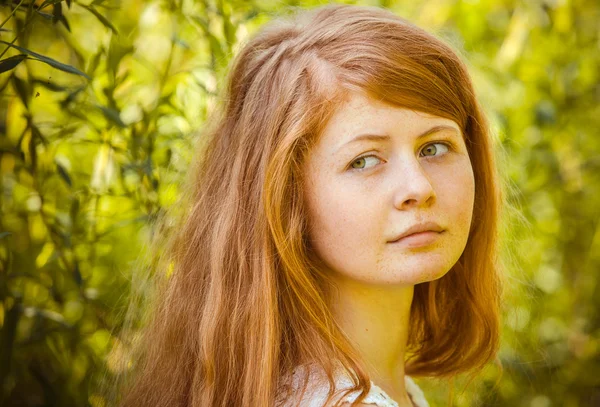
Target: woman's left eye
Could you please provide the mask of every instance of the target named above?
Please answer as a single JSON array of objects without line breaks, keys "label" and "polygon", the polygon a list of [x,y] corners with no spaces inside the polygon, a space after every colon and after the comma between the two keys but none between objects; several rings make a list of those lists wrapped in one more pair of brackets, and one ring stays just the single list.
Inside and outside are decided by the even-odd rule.
[{"label": "woman's left eye", "polygon": [[365,156],[357,158],[356,160],[351,163],[351,168],[357,170],[363,170],[367,168],[369,168],[368,163],[372,163],[374,164],[370,166],[372,166],[376,165],[378,161],[380,161],[377,157],[372,155],[367,155],[369,156]]},{"label": "woman's left eye", "polygon": [[420,153],[424,156],[435,156],[443,154],[449,151],[449,147],[447,144],[443,143],[431,143],[423,148]]}]

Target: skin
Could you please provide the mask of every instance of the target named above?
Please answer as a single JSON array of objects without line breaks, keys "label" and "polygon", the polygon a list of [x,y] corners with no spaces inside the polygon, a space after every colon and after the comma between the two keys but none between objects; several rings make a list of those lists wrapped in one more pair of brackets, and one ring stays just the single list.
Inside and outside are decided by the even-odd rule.
[{"label": "skin", "polygon": [[[359,93],[350,93],[346,100],[333,115],[308,156],[303,169],[307,180],[306,199],[309,215],[309,236],[313,249],[326,266],[337,287],[332,312],[343,331],[356,346],[365,361],[372,380],[402,406],[412,405],[404,387],[404,362],[410,311],[415,284],[434,280],[444,276],[459,259],[466,245],[471,224],[474,199],[474,180],[472,167],[460,127],[452,120],[388,105]],[[413,247],[404,240],[399,243],[390,242],[416,223],[434,221],[444,229],[436,235],[426,246]],[[350,141],[363,133],[389,137],[385,139]]]}]

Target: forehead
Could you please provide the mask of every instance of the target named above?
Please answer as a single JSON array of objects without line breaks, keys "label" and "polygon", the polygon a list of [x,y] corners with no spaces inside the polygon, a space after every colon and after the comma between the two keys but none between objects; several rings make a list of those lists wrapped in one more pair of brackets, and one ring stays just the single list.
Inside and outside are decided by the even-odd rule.
[{"label": "forehead", "polygon": [[347,142],[357,135],[366,133],[373,134],[389,134],[392,138],[403,137],[409,137],[420,134],[433,126],[446,125],[453,127],[461,134],[460,128],[457,123],[449,119],[388,104],[359,92],[348,92],[345,98],[341,101],[323,129],[318,143],[322,146]]}]

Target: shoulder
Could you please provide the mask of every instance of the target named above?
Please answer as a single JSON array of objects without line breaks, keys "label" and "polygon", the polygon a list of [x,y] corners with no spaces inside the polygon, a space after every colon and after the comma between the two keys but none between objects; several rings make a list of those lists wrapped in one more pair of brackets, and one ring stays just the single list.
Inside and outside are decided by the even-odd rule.
[{"label": "shoulder", "polygon": [[422,390],[414,381],[410,376],[405,376],[405,383],[406,389],[410,396],[412,400],[414,405],[418,407],[429,407],[429,403],[428,403]]},{"label": "shoulder", "polygon": [[[338,370],[334,378],[334,394],[330,402],[326,404],[331,388],[331,384],[322,370],[311,368],[302,368],[295,371],[289,384],[291,385],[291,391],[288,398],[280,406],[285,407],[351,407],[353,402],[357,399],[361,392],[360,390],[351,390],[353,384],[350,378]],[[371,388],[369,392],[362,402],[353,406],[376,407],[398,407],[397,403],[387,396],[384,391],[371,382]],[[307,380],[306,387],[302,395],[303,380]]]},{"label": "shoulder", "polygon": [[306,366],[300,366],[296,368],[291,376],[286,381],[286,390],[285,399],[277,406],[286,407],[329,407],[335,405],[335,402],[339,402],[341,396],[338,391],[343,387],[337,377],[334,377],[335,395],[331,403],[325,404],[331,391],[331,385],[324,371],[319,367],[315,365],[308,365]]}]

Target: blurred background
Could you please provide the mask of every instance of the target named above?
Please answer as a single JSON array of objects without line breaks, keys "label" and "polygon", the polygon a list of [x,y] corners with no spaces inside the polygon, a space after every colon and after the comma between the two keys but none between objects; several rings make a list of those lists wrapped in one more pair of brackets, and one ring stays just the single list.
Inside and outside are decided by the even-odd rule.
[{"label": "blurred background", "polygon": [[[150,238],[158,232],[151,222],[176,203],[198,133],[214,105],[228,63],[239,48],[262,25],[291,6],[310,7],[327,2],[317,1],[180,0],[168,1],[112,0],[0,0],[0,406],[107,406],[98,381],[128,368],[120,357],[130,342],[120,335],[122,313],[131,293],[131,275]],[[499,357],[503,370],[492,363],[464,390],[465,378],[458,379],[451,397],[456,406],[600,406],[600,3],[596,0],[375,0],[345,2],[381,6],[409,19],[449,42],[468,62],[479,95],[492,124],[501,170],[505,177],[507,206],[502,230],[506,285],[503,340]],[[418,379],[432,406],[447,406],[448,385],[434,379]]]}]

